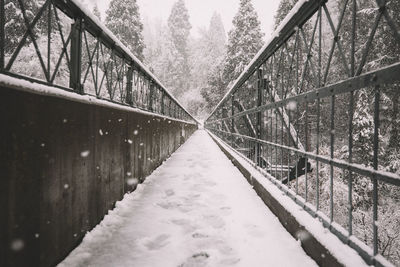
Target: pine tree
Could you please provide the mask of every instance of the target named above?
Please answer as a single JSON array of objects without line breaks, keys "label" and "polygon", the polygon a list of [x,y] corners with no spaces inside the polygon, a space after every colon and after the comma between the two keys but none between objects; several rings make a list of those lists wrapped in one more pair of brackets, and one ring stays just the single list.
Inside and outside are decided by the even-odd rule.
[{"label": "pine tree", "polygon": [[184,0],[179,0],[174,3],[168,19],[169,45],[170,53],[172,56],[168,63],[169,68],[168,69],[167,85],[171,87],[177,96],[182,95],[188,88],[190,77],[190,68],[188,50],[188,42],[191,26],[189,20],[189,15]]},{"label": "pine tree", "polygon": [[286,16],[298,1],[299,0],[281,0],[278,7],[277,12],[274,17],[274,29],[277,29],[279,25],[284,19]]},{"label": "pine tree", "polygon": [[93,13],[101,22],[101,14],[98,8],[98,7],[96,3],[93,9]]},{"label": "pine tree", "polygon": [[[10,53],[16,48],[21,38],[25,32],[27,28],[25,24],[23,15],[18,1],[10,0],[5,0],[5,36],[5,52]],[[27,0],[23,1],[24,7],[28,21],[32,21],[40,6],[37,0]],[[27,43],[31,42],[30,38],[28,38]],[[34,30],[34,31],[36,35],[36,31]]]},{"label": "pine tree", "polygon": [[229,82],[236,79],[263,45],[263,33],[261,32],[260,23],[256,12],[252,4],[251,0],[241,0],[239,9],[233,20],[233,28],[228,35],[227,56],[224,68],[224,80]]},{"label": "pine tree", "polygon": [[179,0],[174,3],[170,15],[168,19],[168,25],[173,43],[180,54],[187,56],[187,45],[188,39],[190,32],[191,26],[189,20],[189,16],[188,11],[185,5],[184,0]]},{"label": "pine tree", "polygon": [[140,18],[139,8],[137,4],[136,0],[112,0],[106,13],[107,15],[105,23],[108,28],[119,38],[121,42],[129,48],[135,55],[140,60],[144,59],[143,55],[144,43],[142,33],[143,29],[143,25]]},{"label": "pine tree", "polygon": [[215,61],[219,61],[221,58],[221,56],[224,57],[226,52],[226,34],[224,26],[222,22],[221,15],[216,12],[214,12],[211,18],[208,31],[208,49],[210,58]]},{"label": "pine tree", "polygon": [[212,110],[218,103],[225,94],[226,90],[227,83],[224,81],[223,76],[224,61],[222,59],[211,71],[207,81],[207,86],[200,91],[206,103],[206,108],[208,112],[211,112]]},{"label": "pine tree", "polygon": [[197,57],[202,61],[201,68],[205,69],[205,76],[204,81],[201,85],[201,94],[205,101],[205,105],[208,112],[217,104],[226,86],[222,79],[223,64],[226,54],[226,33],[220,15],[215,12],[210,21],[209,29],[203,33],[203,35],[199,43],[201,43],[203,47],[199,52]]}]

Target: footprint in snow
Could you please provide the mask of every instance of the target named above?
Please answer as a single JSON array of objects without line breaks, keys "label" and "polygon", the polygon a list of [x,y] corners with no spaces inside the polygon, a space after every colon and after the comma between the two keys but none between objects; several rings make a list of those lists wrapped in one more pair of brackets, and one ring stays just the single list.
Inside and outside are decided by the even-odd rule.
[{"label": "footprint in snow", "polygon": [[204,252],[200,252],[195,254],[194,254],[190,257],[183,263],[180,265],[178,266],[181,267],[199,267],[206,266],[208,258],[210,257],[208,253]]},{"label": "footprint in snow", "polygon": [[157,205],[163,208],[168,210],[171,209],[177,208],[181,206],[182,206],[182,204],[174,201],[164,201],[162,202],[158,202]]},{"label": "footprint in snow", "polygon": [[219,262],[220,264],[221,265],[231,266],[237,264],[240,260],[240,258],[230,258],[222,260]]},{"label": "footprint in snow", "polygon": [[147,240],[144,243],[144,245],[147,249],[152,250],[157,250],[162,248],[168,244],[169,243],[168,238],[169,240],[170,235],[164,234],[160,234],[162,235],[159,235],[153,239]]},{"label": "footprint in snow", "polygon": [[170,189],[169,189],[165,191],[165,193],[167,197],[171,196],[175,194],[174,190]]},{"label": "footprint in snow", "polygon": [[225,216],[231,214],[231,212],[232,212],[230,207],[225,206],[220,208],[221,212],[221,214]]},{"label": "footprint in snow", "polygon": [[171,221],[171,222],[177,225],[183,226],[181,225],[186,225],[190,224],[190,220],[184,219],[174,219],[172,220]]},{"label": "footprint in snow", "polygon": [[209,186],[214,186],[217,184],[214,182],[209,180],[205,180],[207,181],[204,181],[204,185]]},{"label": "footprint in snow", "polygon": [[196,232],[192,234],[192,237],[196,239],[198,239],[207,238],[208,236],[208,235]]},{"label": "footprint in snow", "polygon": [[214,228],[218,229],[224,227],[225,225],[225,224],[224,220],[220,217],[216,215],[206,215],[202,217],[204,217],[205,221],[208,225],[210,225]]},{"label": "footprint in snow", "polygon": [[198,228],[194,225],[193,225],[191,221],[186,219],[172,219],[171,221],[172,223],[181,227],[182,227],[183,231],[186,233],[192,232],[196,230]]}]

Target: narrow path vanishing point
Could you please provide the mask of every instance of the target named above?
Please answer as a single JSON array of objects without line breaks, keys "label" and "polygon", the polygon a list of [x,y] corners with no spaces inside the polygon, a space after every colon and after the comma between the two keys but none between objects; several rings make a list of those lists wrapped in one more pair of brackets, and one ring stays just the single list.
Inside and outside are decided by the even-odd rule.
[{"label": "narrow path vanishing point", "polygon": [[242,175],[226,157],[205,131],[199,130],[141,185],[133,193],[126,195],[95,229],[88,233],[83,241],[59,266],[172,266],[177,267],[204,266],[316,266],[315,262],[305,254],[299,243],[289,234],[253,190]]}]

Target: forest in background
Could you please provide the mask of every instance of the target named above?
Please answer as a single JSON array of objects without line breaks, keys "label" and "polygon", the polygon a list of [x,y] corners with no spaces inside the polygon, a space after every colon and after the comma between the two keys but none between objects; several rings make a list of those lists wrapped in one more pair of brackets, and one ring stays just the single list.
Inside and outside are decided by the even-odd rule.
[{"label": "forest in background", "polygon": [[[263,36],[257,14],[250,0],[241,0],[239,9],[233,20],[233,27],[227,34],[220,16],[216,11],[212,16],[208,27],[193,30],[190,24],[188,11],[183,0],[177,0],[173,6],[169,17],[166,23],[160,20],[154,21],[145,20],[144,27],[144,38],[146,46],[144,50],[145,62],[189,111],[200,119],[204,119],[223,96],[230,82],[234,81],[248,63],[263,45]],[[194,37],[189,31],[198,30],[198,37]]]}]

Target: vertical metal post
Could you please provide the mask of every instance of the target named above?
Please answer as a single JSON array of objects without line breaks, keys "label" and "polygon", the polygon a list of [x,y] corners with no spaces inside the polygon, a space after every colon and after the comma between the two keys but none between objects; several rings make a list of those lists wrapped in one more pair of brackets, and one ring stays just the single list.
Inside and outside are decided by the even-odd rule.
[{"label": "vertical metal post", "polygon": [[[319,10],[320,13],[319,18],[319,33],[318,54],[318,88],[322,87],[321,86],[322,63],[322,19],[321,8],[322,8],[320,5]],[[316,129],[317,133],[316,142],[316,154],[319,155],[320,137],[320,99],[318,96],[317,103],[317,125]],[[320,210],[319,209],[319,196],[320,192],[319,185],[319,162],[317,158],[316,161],[316,211]]]},{"label": "vertical metal post", "polygon": [[[308,151],[309,151],[309,140],[308,142],[309,137],[308,133],[309,129],[308,124],[308,118],[309,106],[308,101],[306,98],[305,105],[305,150]],[[308,171],[307,169],[308,159],[309,158],[305,157],[305,202],[309,201],[308,200]]]},{"label": "vertical metal post", "polygon": [[[335,102],[335,96],[331,96],[331,112],[330,117],[331,115],[330,136],[330,156],[333,160],[334,156],[334,122]],[[334,209],[333,192],[334,194],[333,187],[333,179],[334,171],[332,163],[330,161],[330,221],[332,224],[334,217]]]},{"label": "vertical metal post", "polygon": [[[258,77],[257,88],[257,105],[259,108],[262,104],[262,99],[263,79],[263,70],[260,68],[257,73]],[[262,123],[262,115],[260,110],[258,113],[257,111],[257,120],[256,129],[257,139],[261,139]],[[256,148],[256,154],[257,160],[256,164],[261,167],[261,144],[257,141]]]},{"label": "vertical metal post", "polygon": [[133,66],[129,66],[127,72],[127,76],[126,93],[126,103],[132,106],[133,104],[132,90],[133,78]]},{"label": "vertical metal post", "polygon": [[[373,161],[373,166],[374,170],[378,170],[378,165],[379,143],[379,109],[380,93],[379,84],[375,88],[374,99],[375,97],[374,110],[374,130]],[[378,184],[375,174],[373,177],[373,248],[374,256],[378,254],[378,197]]]},{"label": "vertical metal post", "polygon": [[171,110],[171,106],[172,102],[171,98],[169,98],[168,107],[168,116],[172,117],[170,116],[172,116],[171,113],[172,115]]},{"label": "vertical metal post", "polygon": [[[274,110],[273,109],[269,109],[271,110],[268,110],[268,117],[270,121],[270,126],[269,128],[270,130],[269,134],[270,140],[269,140],[272,144],[273,140],[273,114]],[[269,146],[270,148],[269,152],[270,156],[270,173],[272,176],[272,170],[273,154],[273,150],[275,147],[271,145]]]},{"label": "vertical metal post", "polygon": [[5,4],[5,0],[0,0],[0,72],[4,70],[5,61],[4,57],[5,59],[5,9],[4,11]]},{"label": "vertical metal post", "polygon": [[[274,108],[275,124],[275,139],[274,143],[277,144],[278,144],[278,114],[277,107]],[[274,147],[275,151],[275,160],[274,162],[275,166],[275,170],[274,175],[276,179],[278,171],[278,169],[277,171],[278,161],[278,147],[276,146]]]},{"label": "vertical metal post", "polygon": [[177,109],[177,105],[175,101],[174,103],[174,118],[178,117],[176,115]]},{"label": "vertical metal post", "polygon": [[164,115],[165,115],[165,109],[164,105],[165,93],[164,91],[161,91],[161,114]]},{"label": "vertical metal post", "polygon": [[[356,23],[357,5],[356,0],[353,0],[352,21],[351,45],[351,76],[353,77],[355,74],[355,50],[356,28]],[[353,136],[352,138],[353,132],[353,124],[354,102],[354,92],[350,92],[349,115],[349,140],[348,138],[349,160],[350,165],[353,161]],[[353,209],[352,201],[353,181],[353,173],[349,170],[348,191],[348,213],[349,211],[348,221],[349,226],[348,228],[349,236],[353,235],[353,225],[352,223],[353,219],[352,215]]]},{"label": "vertical metal post", "polygon": [[234,148],[234,137],[233,133],[235,132],[234,129],[234,125],[235,121],[233,117],[234,115],[234,97],[235,99],[234,93],[232,93],[231,98],[231,147]]},{"label": "vertical metal post", "polygon": [[83,87],[81,83],[81,70],[82,36],[82,29],[83,23],[82,19],[77,19],[71,26],[71,45],[70,50],[71,48],[70,58],[71,56],[70,62],[71,66],[70,77],[70,87],[79,93],[83,94]]},{"label": "vertical metal post", "polygon": [[50,72],[51,64],[51,25],[51,6],[53,5],[49,4],[48,6],[47,29],[48,38],[47,43],[47,72],[46,77],[47,75],[47,81],[50,82],[50,76],[51,70]]},{"label": "vertical metal post", "polygon": [[153,112],[154,111],[153,108],[153,103],[154,89],[154,85],[153,81],[149,81],[150,85],[149,86],[149,92],[148,107],[149,111]]}]

